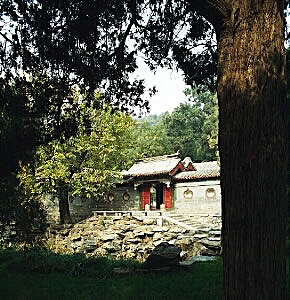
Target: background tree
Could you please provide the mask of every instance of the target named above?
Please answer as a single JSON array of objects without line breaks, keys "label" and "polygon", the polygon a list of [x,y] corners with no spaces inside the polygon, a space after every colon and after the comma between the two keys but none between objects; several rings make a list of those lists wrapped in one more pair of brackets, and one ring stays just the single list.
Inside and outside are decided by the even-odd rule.
[{"label": "background tree", "polygon": [[[58,140],[51,141],[47,145],[39,146],[36,152],[33,164],[23,164],[18,176],[20,180],[23,194],[28,198],[40,198],[48,193],[56,198],[59,202],[60,219],[62,224],[71,222],[68,200],[69,193],[72,197],[76,195],[88,198],[102,196],[121,176],[120,172],[127,160],[127,146],[131,141],[131,133],[134,124],[132,118],[125,114],[114,110],[110,107],[106,107],[102,110],[98,110],[86,107],[85,100],[81,105],[83,106],[81,116],[75,136],[71,137],[67,140],[62,142]],[[91,126],[89,131],[84,121],[89,117]],[[75,101],[81,101],[79,98]]]},{"label": "background tree", "polygon": [[182,104],[178,107],[170,114],[165,114],[162,119],[162,122],[166,128],[169,142],[175,152],[179,150],[182,157],[190,156],[195,161],[207,161],[216,159],[217,142],[214,138],[217,134],[217,103],[216,96],[205,87],[200,86],[191,89],[187,89],[185,92],[188,97],[189,102]]},{"label": "background tree", "polygon": [[148,116],[137,121],[137,126],[134,132],[135,137],[131,147],[131,154],[133,159],[167,154],[179,151],[182,158],[189,156],[195,161],[207,161],[216,159],[218,127],[218,112],[216,95],[210,91],[206,86],[199,86],[185,91],[189,102],[181,104],[171,113],[167,112],[158,116]]},{"label": "background tree", "polygon": [[148,157],[169,154],[174,152],[174,151],[167,134],[167,130],[162,121],[155,122],[150,124],[146,117],[145,119],[140,121],[136,121],[136,126],[133,135],[133,139],[131,144],[130,151],[132,159],[131,160],[131,165],[135,159],[139,159],[144,157]]}]

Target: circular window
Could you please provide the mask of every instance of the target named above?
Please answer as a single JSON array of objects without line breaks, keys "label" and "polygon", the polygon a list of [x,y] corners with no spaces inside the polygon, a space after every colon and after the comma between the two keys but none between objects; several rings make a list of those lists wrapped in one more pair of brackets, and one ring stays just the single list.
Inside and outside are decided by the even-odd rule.
[{"label": "circular window", "polygon": [[128,201],[130,198],[130,194],[127,192],[126,191],[123,195],[123,199],[124,201]]},{"label": "circular window", "polygon": [[113,201],[115,199],[115,195],[111,193],[108,195],[108,200],[111,201]]},{"label": "circular window", "polygon": [[216,195],[216,192],[214,188],[208,188],[206,191],[206,195],[207,199],[215,199]]},{"label": "circular window", "polygon": [[189,200],[193,198],[193,193],[188,187],[188,189],[184,191],[184,199]]}]

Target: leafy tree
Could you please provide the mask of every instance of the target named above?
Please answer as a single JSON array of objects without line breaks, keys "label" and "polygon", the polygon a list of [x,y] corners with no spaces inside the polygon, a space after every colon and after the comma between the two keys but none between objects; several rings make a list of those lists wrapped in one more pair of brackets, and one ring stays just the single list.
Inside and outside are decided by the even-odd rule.
[{"label": "leafy tree", "polygon": [[[2,21],[10,24],[10,34],[1,27],[1,34],[5,41],[1,43],[1,66],[7,81],[22,77],[23,72],[32,73],[46,73],[68,86],[75,80],[92,94],[96,87],[110,87],[105,98],[126,107],[130,103],[146,106],[140,96],[144,90],[143,82],[131,80],[129,74],[135,70],[137,51],[143,52],[151,69],[158,64],[172,67],[174,62],[185,72],[185,78],[190,82],[213,84],[217,74],[217,91],[219,106],[219,148],[222,170],[221,175],[223,222],[223,240],[225,299],[287,299],[285,260],[285,244],[287,217],[287,109],[285,75],[284,20],[283,10],[290,2],[279,0],[188,0],[178,1],[166,0],[160,1],[148,0],[138,1],[112,0],[108,1],[82,0],[76,2],[40,0],[36,1],[6,0],[1,3],[0,10]],[[218,49],[212,39],[214,33],[217,40]]]},{"label": "leafy tree", "polygon": [[155,156],[168,154],[174,151],[168,137],[166,128],[162,122],[160,121],[154,125],[151,125],[145,118],[145,121],[140,121],[136,123],[136,127],[133,134],[133,142],[131,145],[130,149],[131,165],[134,160],[139,158]]},{"label": "leafy tree", "polygon": [[[207,161],[216,159],[215,153],[217,150],[217,140],[213,137],[217,135],[217,109],[216,96],[205,87],[198,86],[198,88],[188,89],[185,92],[188,97],[189,102],[182,104],[178,107],[170,114],[165,114],[162,119],[162,122],[166,128],[169,141],[175,151],[180,150],[182,157],[190,156],[195,161]],[[204,88],[204,91],[199,90]]]},{"label": "leafy tree", "polygon": [[154,115],[145,117],[138,121],[134,134],[134,142],[131,149],[132,160],[137,158],[161,155],[180,151],[183,158],[189,156],[196,161],[204,161],[216,159],[218,126],[217,125],[217,102],[215,94],[209,91],[206,86],[199,86],[199,87],[188,89],[185,92],[188,97],[188,103],[182,104],[171,113],[167,112],[158,116]]},{"label": "leafy tree", "polygon": [[[120,173],[127,159],[127,146],[131,139],[131,133],[133,126],[133,120],[127,114],[116,111],[109,107],[99,110],[86,107],[85,103],[82,103],[83,107],[76,135],[63,142],[57,140],[49,142],[47,145],[39,146],[36,153],[33,165],[22,165],[19,177],[24,195],[28,198],[39,198],[43,195],[48,193],[59,199],[60,218],[62,223],[67,223],[71,222],[68,203],[68,194],[86,197],[96,197],[104,194],[111,186],[115,182],[120,178]],[[91,126],[89,134],[84,122],[89,115]]]},{"label": "leafy tree", "polygon": [[162,119],[163,113],[159,115],[154,114],[154,115],[149,114],[151,115],[145,116],[143,117],[138,119],[138,123],[142,123],[146,122],[149,124],[147,125],[153,126],[157,124]]},{"label": "leafy tree", "polygon": [[[200,101],[202,106],[201,113],[200,113],[203,117],[203,123],[201,133],[202,131],[202,140],[207,140],[209,149],[214,149],[217,155],[218,151],[218,112],[217,99],[216,94],[212,92],[205,86],[198,85],[186,90],[185,94],[189,96],[189,100],[194,103]],[[207,154],[212,160],[212,152]],[[206,150],[208,146],[204,146]],[[206,151],[209,152],[211,151]]]}]

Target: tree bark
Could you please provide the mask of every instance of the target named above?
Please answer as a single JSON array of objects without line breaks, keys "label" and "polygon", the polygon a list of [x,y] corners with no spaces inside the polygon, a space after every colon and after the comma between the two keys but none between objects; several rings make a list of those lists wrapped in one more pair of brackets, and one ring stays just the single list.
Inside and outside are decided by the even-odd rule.
[{"label": "tree bark", "polygon": [[217,30],[218,46],[218,90],[219,112],[219,147],[221,162],[222,216],[224,274],[224,299],[230,300],[287,299],[286,264],[287,204],[287,113],[285,68],[283,1],[267,0],[261,1],[247,0],[223,1],[228,4],[228,13],[224,15],[223,25]]},{"label": "tree bark", "polygon": [[59,204],[60,222],[62,224],[67,224],[72,223],[72,221],[69,208],[68,195],[68,190],[66,186],[63,186],[59,188],[59,194],[58,192],[59,200]]}]

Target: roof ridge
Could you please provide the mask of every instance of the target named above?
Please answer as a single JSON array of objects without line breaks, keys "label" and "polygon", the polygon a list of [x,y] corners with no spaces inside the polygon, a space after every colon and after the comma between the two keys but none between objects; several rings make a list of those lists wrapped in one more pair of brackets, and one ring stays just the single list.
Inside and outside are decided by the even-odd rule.
[{"label": "roof ridge", "polygon": [[179,152],[176,153],[167,155],[156,156],[144,158],[136,160],[135,159],[135,163],[145,162],[149,162],[161,160],[165,160],[173,158],[178,159],[180,159]]}]

